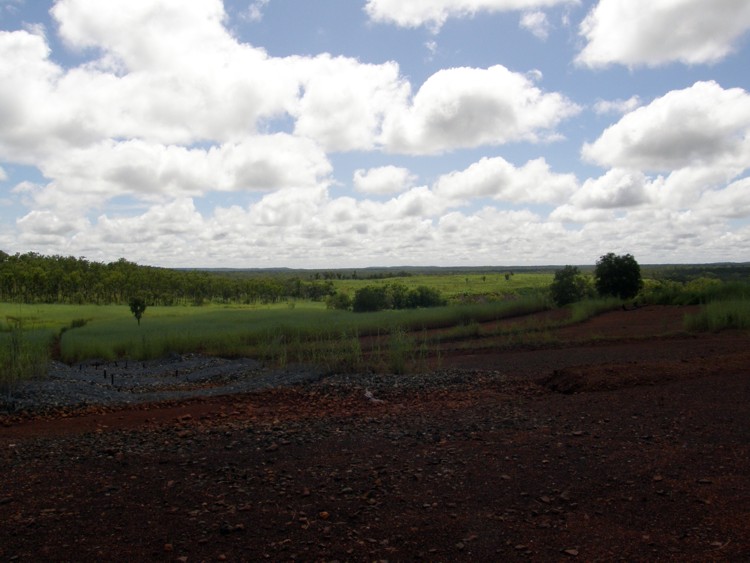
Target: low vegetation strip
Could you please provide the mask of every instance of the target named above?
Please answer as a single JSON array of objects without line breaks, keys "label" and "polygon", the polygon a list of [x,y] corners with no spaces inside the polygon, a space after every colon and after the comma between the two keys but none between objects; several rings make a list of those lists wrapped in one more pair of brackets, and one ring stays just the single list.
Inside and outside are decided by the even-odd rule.
[{"label": "low vegetation strip", "polygon": [[686,317],[685,323],[688,330],[697,331],[717,331],[725,329],[735,329],[746,330],[750,329],[750,300],[744,299],[733,299],[725,301],[715,301],[705,304],[699,312]]}]

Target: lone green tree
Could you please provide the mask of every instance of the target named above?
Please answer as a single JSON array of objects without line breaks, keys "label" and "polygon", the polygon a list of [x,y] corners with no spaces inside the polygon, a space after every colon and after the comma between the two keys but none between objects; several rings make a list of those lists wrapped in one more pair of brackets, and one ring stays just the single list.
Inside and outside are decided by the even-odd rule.
[{"label": "lone green tree", "polygon": [[554,279],[550,287],[551,296],[557,306],[562,306],[579,301],[589,294],[589,283],[577,267],[569,265],[555,272]]},{"label": "lone green tree", "polygon": [[131,297],[129,301],[129,306],[132,313],[137,320],[139,327],[142,316],[147,307],[146,303],[144,299],[140,297]]},{"label": "lone green tree", "polygon": [[612,296],[627,299],[635,297],[643,286],[640,267],[638,263],[631,254],[619,255],[609,253],[600,257],[596,264],[594,275],[595,279],[595,286],[599,294],[603,296]]}]

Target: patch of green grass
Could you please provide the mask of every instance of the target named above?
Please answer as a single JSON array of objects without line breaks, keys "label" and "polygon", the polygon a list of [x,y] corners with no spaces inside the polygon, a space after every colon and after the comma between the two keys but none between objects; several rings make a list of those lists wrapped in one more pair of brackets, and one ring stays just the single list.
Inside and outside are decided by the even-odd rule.
[{"label": "patch of green grass", "polygon": [[32,378],[42,377],[46,374],[49,357],[49,345],[51,333],[40,330],[30,333],[25,330],[23,322],[19,319],[11,317],[5,317],[5,329],[0,335],[0,392],[11,396],[14,389],[21,381]]},{"label": "patch of green grass", "polygon": [[[113,308],[97,316],[91,315],[85,325],[62,333],[60,347],[62,360],[71,363],[90,358],[114,359],[120,357],[143,359],[160,357],[172,352],[182,353],[195,352],[225,356],[250,356],[272,360],[276,363],[310,360],[354,365],[361,361],[353,343],[354,337],[392,333],[398,326],[409,332],[460,325],[474,326],[479,323],[544,309],[549,305],[541,298],[528,298],[515,301],[497,302],[480,305],[457,305],[425,309],[388,311],[358,314],[342,311],[325,309],[323,304],[300,302],[292,309],[287,306],[265,307],[154,307],[147,310],[139,327],[126,307]],[[72,309],[67,317],[55,310],[55,318],[73,323],[80,313]],[[334,345],[345,348],[346,352],[335,354],[331,350]]]},{"label": "patch of green grass", "polygon": [[649,303],[667,305],[690,305],[703,304],[716,301],[724,301],[733,299],[741,300],[750,298],[750,284],[742,281],[732,281],[724,282],[718,279],[702,277],[684,282],[669,280],[644,280],[644,287],[639,298]]},{"label": "patch of green grass", "polygon": [[618,298],[610,297],[608,298],[588,299],[575,303],[570,306],[571,310],[571,315],[569,320],[565,324],[574,324],[579,323],[606,312],[614,310],[622,307],[623,301]]},{"label": "patch of green grass", "polygon": [[524,296],[545,292],[554,278],[554,274],[545,272],[533,273],[515,273],[506,279],[505,273],[494,272],[485,274],[450,274],[416,275],[404,277],[377,279],[356,279],[334,280],[334,286],[336,290],[353,296],[357,289],[367,286],[378,286],[388,284],[401,284],[410,289],[423,286],[438,290],[448,301],[453,303],[465,301],[472,297],[483,297],[487,300],[501,299],[509,295]]},{"label": "patch of green grass", "polygon": [[[195,352],[227,357],[254,357],[279,365],[291,363],[310,363],[333,369],[356,370],[366,368],[402,372],[427,363],[439,354],[439,343],[426,335],[430,329],[455,327],[457,338],[481,337],[481,323],[547,310],[551,305],[546,297],[539,294],[511,300],[411,310],[394,310],[357,314],[351,312],[326,309],[322,303],[297,301],[292,309],[286,303],[269,306],[237,306],[213,305],[201,306],[148,307],[139,326],[127,306],[10,305],[34,327],[29,333],[47,341],[53,336],[59,336],[59,357],[70,364],[93,358],[108,360],[120,358],[143,359],[162,357],[172,352],[185,353]],[[377,350],[361,350],[360,337],[372,336]]]},{"label": "patch of green grass", "polygon": [[391,374],[401,375],[407,372],[407,364],[411,350],[413,349],[413,344],[411,336],[403,327],[397,326],[392,331],[389,338],[389,344],[388,367]]},{"label": "patch of green grass", "polygon": [[703,305],[698,313],[686,315],[684,321],[685,329],[692,331],[718,331],[726,329],[738,329],[745,330],[750,329],[750,299],[731,299],[711,302]]}]

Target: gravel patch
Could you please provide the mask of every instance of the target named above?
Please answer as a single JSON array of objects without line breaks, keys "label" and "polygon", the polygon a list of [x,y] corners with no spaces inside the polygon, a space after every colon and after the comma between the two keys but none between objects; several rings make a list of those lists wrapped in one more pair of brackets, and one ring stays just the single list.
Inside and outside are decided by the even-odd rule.
[{"label": "gravel patch", "polygon": [[325,373],[320,369],[310,366],[291,365],[281,368],[268,368],[258,361],[248,358],[230,359],[192,355],[181,356],[176,354],[167,358],[145,362],[121,361],[115,362],[93,361],[71,366],[58,362],[51,362],[45,378],[21,382],[11,393],[0,398],[0,412],[32,412],[97,405],[115,406],[148,403],[250,392],[273,387],[292,385],[320,380]]},{"label": "gravel patch", "polygon": [[494,382],[503,382],[507,385],[506,374],[493,370],[447,369],[401,375],[366,372],[329,374],[322,368],[306,365],[289,365],[282,368],[265,366],[262,362],[249,358],[229,359],[192,354],[182,356],[175,354],[167,358],[149,361],[90,361],[72,366],[58,362],[50,362],[46,378],[24,381],[14,389],[11,396],[0,396],[0,413],[26,412],[31,413],[96,406],[113,407],[238,394],[293,385],[320,383],[322,393],[342,395],[360,391],[371,400],[381,398],[387,399],[404,392],[417,393],[430,389],[471,388]]}]

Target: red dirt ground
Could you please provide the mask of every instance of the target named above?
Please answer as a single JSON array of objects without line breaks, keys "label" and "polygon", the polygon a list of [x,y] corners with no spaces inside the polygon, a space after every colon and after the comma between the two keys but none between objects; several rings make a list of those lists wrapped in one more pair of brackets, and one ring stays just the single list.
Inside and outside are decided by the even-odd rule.
[{"label": "red dirt ground", "polygon": [[332,378],[304,386],[110,412],[62,413],[55,417],[0,420],[0,561],[334,561],[418,560],[441,561],[750,561],[750,339],[746,333],[686,334],[680,328],[686,309],[650,307],[605,314],[578,326],[555,330],[541,349],[499,350],[489,340],[470,350],[457,341],[441,358],[440,376],[383,376],[370,390],[381,402],[367,400],[364,387]]}]

